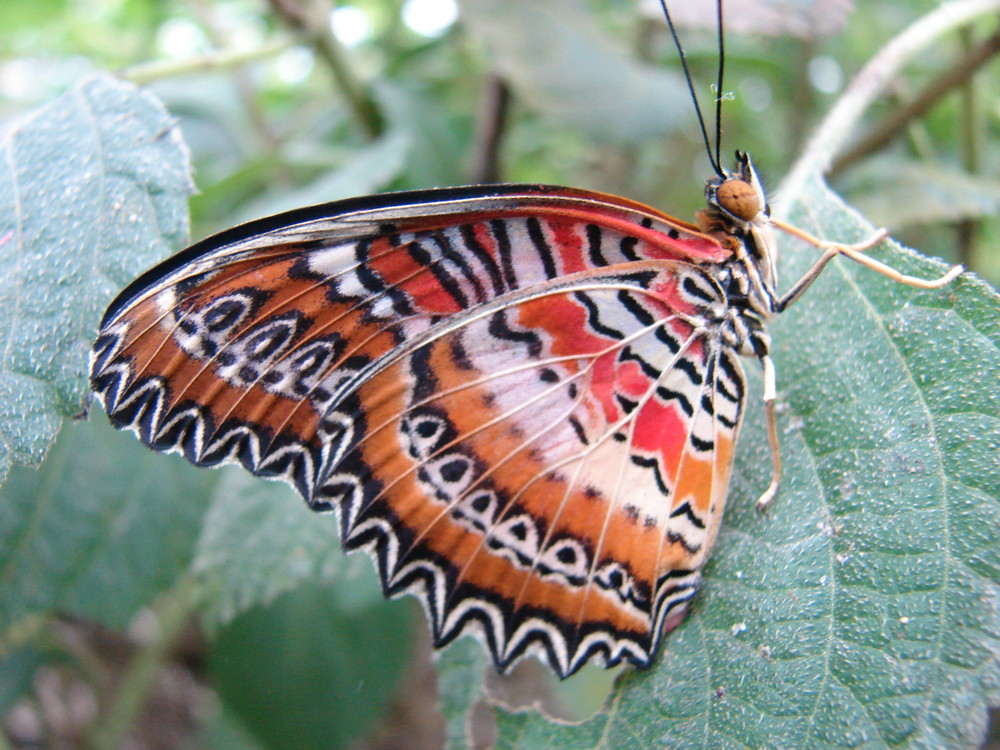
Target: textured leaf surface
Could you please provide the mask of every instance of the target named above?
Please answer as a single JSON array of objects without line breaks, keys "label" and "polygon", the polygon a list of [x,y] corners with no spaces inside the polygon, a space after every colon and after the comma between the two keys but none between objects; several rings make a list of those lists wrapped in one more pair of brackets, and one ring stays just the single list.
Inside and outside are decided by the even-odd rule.
[{"label": "textured leaf surface", "polygon": [[0,482],[12,464],[38,465],[65,416],[80,412],[87,392],[86,359],[99,317],[114,293],[141,270],[182,244],[187,232],[187,195],[192,191],[187,154],[170,117],[156,100],[132,86],[106,75],[90,78],[46,106],[7,126],[0,136],[0,356]]},{"label": "textured leaf surface", "polygon": [[219,475],[194,468],[178,457],[159,456],[145,449],[129,434],[114,431],[103,418],[96,417],[85,423],[68,424],[39,471],[15,466],[0,493],[0,637],[27,615],[50,613],[55,609],[84,616],[110,627],[123,627],[137,610],[169,587],[190,563],[212,485]]},{"label": "textured leaf surface", "polygon": [[[755,513],[753,502],[766,485],[769,463],[761,409],[754,400],[747,414],[725,521],[704,586],[687,622],[668,639],[657,666],[625,675],[607,710],[580,726],[555,726],[537,714],[499,712],[500,748],[752,747],[869,748],[977,747],[984,737],[987,706],[998,702],[1000,635],[1000,391],[1000,299],[986,284],[967,276],[938,293],[909,289],[841,258],[821,278],[807,296],[773,325],[785,476],[777,504],[766,518]],[[872,230],[816,181],[798,200],[791,219],[820,236],[855,241]],[[942,273],[943,267],[899,248],[874,253],[905,271],[926,278]],[[816,250],[783,242],[785,281],[798,278],[816,257]],[[757,367],[747,364],[759,395]]]}]

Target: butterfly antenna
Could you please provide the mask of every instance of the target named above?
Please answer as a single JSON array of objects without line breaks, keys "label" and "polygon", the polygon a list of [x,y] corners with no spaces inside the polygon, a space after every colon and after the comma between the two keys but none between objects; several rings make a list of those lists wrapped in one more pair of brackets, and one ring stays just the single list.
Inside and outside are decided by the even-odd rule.
[{"label": "butterfly antenna", "polygon": [[[679,56],[682,67],[692,100],[694,104],[697,117],[710,162],[717,175],[725,178],[725,174],[721,168],[718,153],[719,148],[717,142],[715,156],[713,153],[702,112],[687,62],[685,53],[681,44],[669,11],[666,0],[660,0],[660,4],[663,11],[672,37]],[[717,122],[717,131],[719,126]]]},{"label": "butterfly antenna", "polygon": [[717,24],[718,46],[718,72],[716,88],[715,133],[715,164],[717,171],[721,163],[721,140],[722,126],[721,122],[722,114],[724,65],[725,61],[723,6],[722,0],[717,0]]}]

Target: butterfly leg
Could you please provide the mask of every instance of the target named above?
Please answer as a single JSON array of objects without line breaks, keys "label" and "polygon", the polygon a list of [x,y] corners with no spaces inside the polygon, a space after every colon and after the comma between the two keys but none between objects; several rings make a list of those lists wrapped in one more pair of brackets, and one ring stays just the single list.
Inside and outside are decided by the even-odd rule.
[{"label": "butterfly leg", "polygon": [[774,501],[780,482],[782,471],[782,464],[775,411],[776,385],[776,379],[775,368],[770,356],[765,356],[760,359],[764,376],[764,405],[769,444],[772,457],[772,476],[771,483],[758,500],[756,506],[759,513],[765,513]]},{"label": "butterfly leg", "polygon": [[900,283],[923,289],[936,289],[948,284],[964,271],[964,267],[958,265],[953,267],[945,274],[937,279],[927,280],[904,274],[890,266],[868,256],[865,252],[883,241],[888,235],[887,230],[881,229],[872,234],[869,238],[859,243],[848,245],[840,244],[822,240],[798,228],[774,219],[773,224],[779,229],[822,250],[823,254],[811,268],[792,287],[776,304],[776,308],[779,313],[798,299],[815,280],[830,261],[838,255],[843,255]]}]

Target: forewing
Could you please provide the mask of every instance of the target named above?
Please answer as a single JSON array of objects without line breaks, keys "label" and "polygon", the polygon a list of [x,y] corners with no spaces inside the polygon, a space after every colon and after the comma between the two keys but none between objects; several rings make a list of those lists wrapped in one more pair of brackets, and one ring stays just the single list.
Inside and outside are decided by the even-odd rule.
[{"label": "forewing", "polygon": [[321,207],[233,230],[192,249],[136,281],[108,310],[93,353],[91,382],[114,424],[131,429],[151,448],[179,452],[201,466],[237,461],[257,475],[287,478],[315,508],[339,510],[344,545],[372,551],[387,593],[415,592],[426,606],[439,645],[472,626],[484,634],[497,664],[503,669],[531,650],[539,652],[564,676],[598,653],[608,662],[648,663],[664,630],[676,623],[693,593],[722,508],[743,401],[742,371],[735,355],[715,337],[712,322],[724,299],[706,267],[725,256],[720,247],[689,227],[627,202],[578,191],[513,187],[419,194]]}]

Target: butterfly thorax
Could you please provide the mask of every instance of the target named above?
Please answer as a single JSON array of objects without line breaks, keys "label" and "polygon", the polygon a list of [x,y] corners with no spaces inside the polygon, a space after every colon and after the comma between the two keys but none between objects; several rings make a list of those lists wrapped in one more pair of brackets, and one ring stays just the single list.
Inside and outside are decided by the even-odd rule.
[{"label": "butterfly thorax", "polygon": [[727,306],[723,317],[718,322],[720,335],[726,343],[744,355],[762,357],[768,353],[770,347],[765,325],[776,313],[776,292],[775,250],[770,228],[769,209],[762,186],[748,155],[737,151],[737,168],[732,172],[724,172],[708,181],[706,188],[707,207],[697,215],[700,228],[732,251],[730,258],[717,266],[714,275],[725,293]]}]

